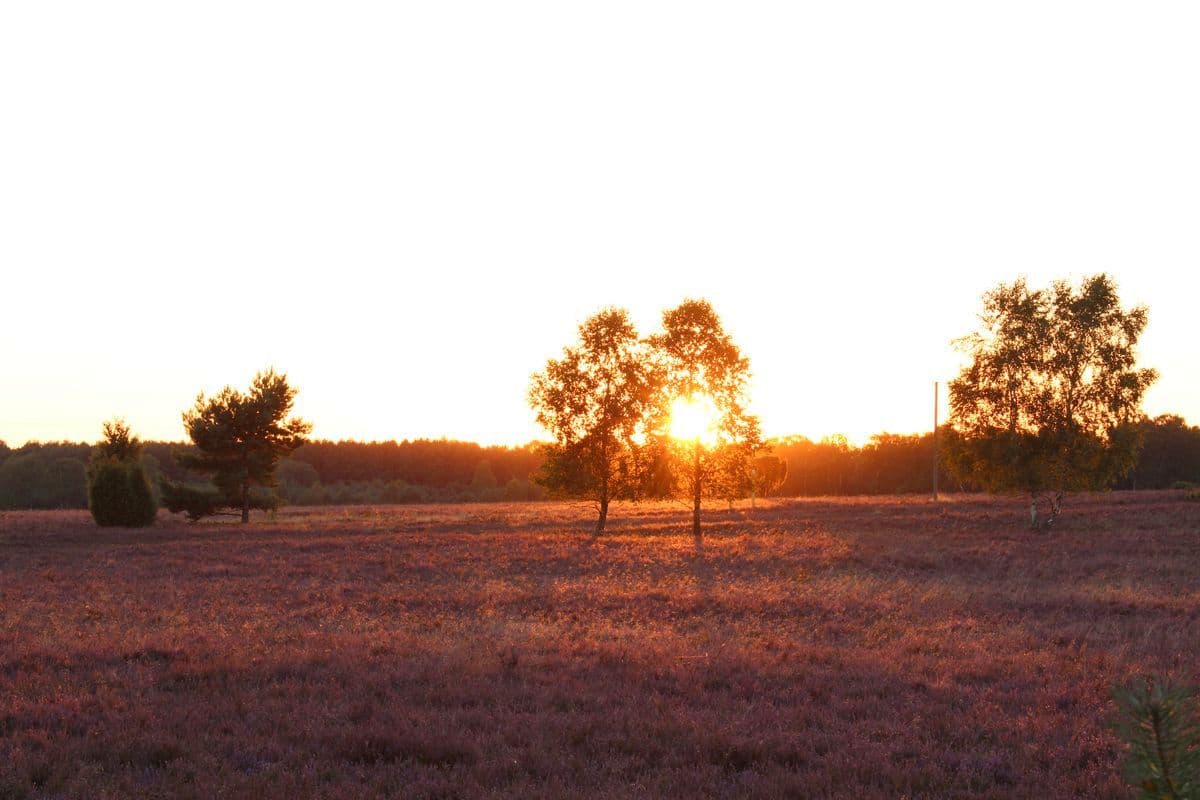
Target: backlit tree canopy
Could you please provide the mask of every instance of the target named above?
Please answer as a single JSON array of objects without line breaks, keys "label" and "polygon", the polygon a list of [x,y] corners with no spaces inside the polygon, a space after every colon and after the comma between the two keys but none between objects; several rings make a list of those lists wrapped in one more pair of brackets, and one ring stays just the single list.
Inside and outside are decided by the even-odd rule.
[{"label": "backlit tree canopy", "polygon": [[640,452],[655,409],[660,376],[624,309],[608,308],[592,316],[579,326],[578,343],[563,350],[562,358],[549,360],[544,370],[533,377],[528,397],[539,421],[556,440],[546,450],[546,462],[539,480],[555,493],[593,498],[599,510],[595,533],[603,532],[611,500],[636,496],[642,475]]},{"label": "backlit tree canopy", "polygon": [[698,548],[701,544],[701,498],[744,496],[750,484],[749,459],[762,444],[758,418],[747,411],[747,392],[750,375],[749,362],[726,331],[711,304],[704,300],[688,300],[663,313],[662,332],[651,337],[650,341],[665,370],[666,392],[677,409],[705,407],[712,420],[706,430],[686,433],[684,439],[677,430],[671,444],[676,474],[682,478],[680,489],[691,500],[693,509],[693,532]]},{"label": "backlit tree canopy", "polygon": [[728,335],[711,305],[704,300],[689,300],[663,314],[662,331],[641,340],[624,310],[607,308],[580,325],[578,344],[564,349],[562,358],[549,360],[545,369],[533,377],[529,398],[540,422],[556,440],[548,449],[540,481],[560,495],[592,498],[598,505],[597,533],[603,530],[610,500],[649,494],[660,496],[680,492],[693,504],[693,532],[700,547],[700,505],[703,497],[736,498],[752,493],[756,485],[750,458],[761,445],[758,420],[745,409],[750,364]]},{"label": "backlit tree canopy", "polygon": [[1157,377],[1156,371],[1135,366],[1135,346],[1148,321],[1145,306],[1122,310],[1115,285],[1105,274],[1088,277],[1078,287],[1060,279],[1046,289],[1031,289],[1023,279],[991,289],[983,298],[982,329],[957,341],[972,360],[950,384],[951,418],[946,444],[947,464],[961,478],[991,490],[1022,490],[1031,494],[1031,519],[1036,526],[1039,495],[1051,492],[1054,518],[1064,491],[1105,488],[1128,471],[1137,455],[1135,424],[1141,417],[1140,407],[1145,391]]}]

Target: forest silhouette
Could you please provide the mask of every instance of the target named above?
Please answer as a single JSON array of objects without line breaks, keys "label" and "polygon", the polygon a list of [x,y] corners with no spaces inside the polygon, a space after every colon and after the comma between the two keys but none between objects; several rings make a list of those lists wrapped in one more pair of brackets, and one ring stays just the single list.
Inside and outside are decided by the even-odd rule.
[{"label": "forest silhouette", "polygon": [[[389,503],[519,501],[545,499],[545,490],[534,482],[544,460],[539,442],[508,448],[447,439],[393,441],[313,440],[282,461],[277,474],[281,499],[293,505],[343,505]],[[768,439],[772,454],[787,462],[787,475],[773,495],[778,497],[919,494],[932,491],[932,434],[879,434],[858,446],[837,435],[816,441],[800,435]],[[94,447],[90,442],[32,442],[13,449],[0,442],[0,509],[76,509],[87,508],[86,465]],[[1163,415],[1138,423],[1144,442],[1131,473],[1115,483],[1117,489],[1179,489],[1200,483],[1200,429],[1176,415]],[[178,442],[148,441],[142,453],[155,486],[159,477],[185,481],[188,473],[176,464],[173,453],[190,447]],[[957,482],[943,470],[939,480],[943,491],[977,491],[981,487]]]}]

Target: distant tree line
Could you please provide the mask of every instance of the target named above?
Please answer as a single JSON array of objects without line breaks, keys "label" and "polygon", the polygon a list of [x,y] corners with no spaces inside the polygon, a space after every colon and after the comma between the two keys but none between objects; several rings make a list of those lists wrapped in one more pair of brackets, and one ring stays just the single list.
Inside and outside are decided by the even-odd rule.
[{"label": "distant tree line", "polygon": [[[928,493],[932,492],[933,440],[931,434],[901,435],[884,433],[875,435],[862,446],[851,446],[843,436],[833,436],[815,442],[801,436],[787,437],[773,441],[773,453],[787,463],[787,473],[777,493],[784,496],[819,496]],[[946,473],[941,471],[940,486],[948,486]]]},{"label": "distant tree line", "polygon": [[[281,461],[276,474],[282,501],[296,505],[503,501],[538,500],[546,495],[534,481],[543,463],[542,446],[536,443],[515,447],[491,446],[445,439],[372,442],[314,440]],[[929,493],[932,488],[932,435],[883,434],[858,447],[837,436],[815,441],[798,436],[770,440],[773,455],[787,463],[786,477],[773,496],[807,496]],[[15,449],[0,442],[0,509],[87,508],[86,470],[94,445],[72,442],[31,443]],[[1200,484],[1200,428],[1175,415],[1164,415],[1138,423],[1143,445],[1131,472],[1115,484],[1118,489],[1171,489]],[[175,461],[175,454],[191,450],[187,444],[151,441],[143,443],[142,455],[152,486],[158,487],[161,479],[185,481],[189,474]],[[942,490],[977,491],[980,487],[959,482],[943,469],[940,480]]]},{"label": "distant tree line", "polygon": [[[542,463],[541,446],[537,444],[516,447],[488,446],[452,440],[425,440],[372,442],[315,440],[304,445],[279,463],[276,475],[280,499],[287,504],[300,505],[449,502],[542,500],[546,492],[532,480]],[[0,441],[0,509],[80,509],[88,507],[86,469],[94,448],[89,442],[30,442],[15,449]],[[159,492],[162,480],[184,483],[194,477],[180,464],[177,457],[195,452],[190,444],[152,441],[142,443],[142,459],[152,486]]]},{"label": "distant tree line", "polygon": [[281,463],[277,472],[281,494],[290,503],[302,505],[345,504],[521,501],[543,499],[546,491],[533,480],[544,460],[538,443],[515,447],[483,446],[476,443],[442,439],[371,442],[318,440],[307,443]]},{"label": "distant tree line", "polygon": [[[803,437],[789,437],[772,440],[774,454],[784,459],[788,467],[787,476],[776,494],[783,496],[854,495],[926,493],[932,492],[933,438],[931,433],[909,435],[875,434],[861,447],[850,446],[843,437],[834,436],[815,442]],[[1114,488],[1124,490],[1192,488],[1200,483],[1200,426],[1189,426],[1181,416],[1167,414],[1142,420],[1134,426],[1142,444],[1131,471],[1115,483]],[[943,464],[939,470],[939,485],[942,491],[982,491],[984,487],[956,477]]]},{"label": "distant tree line", "polygon": [[535,444],[517,447],[485,446],[470,442],[442,439],[370,442],[317,440],[307,443],[293,454],[292,459],[308,465],[322,483],[374,481],[401,481],[411,484],[438,488],[480,486],[486,488],[504,485],[513,479],[526,480],[540,467],[542,460],[539,446]]},{"label": "distant tree line", "polygon": [[1140,423],[1138,428],[1142,438],[1142,449],[1130,473],[1116,483],[1116,489],[1134,489],[1192,488],[1200,482],[1200,427],[1187,425],[1183,418],[1177,415],[1165,414]]}]

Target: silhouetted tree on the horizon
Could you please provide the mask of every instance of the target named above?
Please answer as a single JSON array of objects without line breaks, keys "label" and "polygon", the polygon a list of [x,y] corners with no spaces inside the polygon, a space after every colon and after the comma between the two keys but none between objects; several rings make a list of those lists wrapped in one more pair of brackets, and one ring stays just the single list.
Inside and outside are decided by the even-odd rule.
[{"label": "silhouetted tree on the horizon", "polygon": [[[197,488],[174,482],[163,482],[164,503],[172,512],[185,511],[194,519],[214,513],[221,508],[240,508],[241,522],[247,524],[252,503],[252,487],[274,487],[274,472],[279,460],[303,445],[312,425],[297,417],[289,417],[297,390],[288,384],[287,376],[269,369],[255,375],[248,392],[243,393],[228,386],[211,398],[199,395],[193,408],[183,413],[183,422],[196,451],[179,455],[179,462],[186,468],[209,475],[214,489]],[[270,506],[271,498],[262,498],[256,505]]]},{"label": "silhouetted tree on the horizon", "polygon": [[532,377],[528,398],[540,424],[553,436],[554,442],[545,448],[545,463],[537,481],[557,495],[591,498],[597,505],[596,535],[604,531],[611,500],[637,496],[643,473],[640,438],[645,436],[657,406],[660,377],[625,309],[608,308],[590,317],[579,326],[577,344],[564,348],[562,358],[548,360],[545,369]]},{"label": "silhouetted tree on the horizon", "polygon": [[710,303],[705,300],[686,300],[677,307],[663,312],[662,331],[649,339],[665,370],[666,380],[662,401],[668,405],[678,399],[697,401],[703,397],[711,402],[715,418],[712,432],[716,443],[707,446],[699,436],[693,441],[668,440],[675,474],[681,478],[679,485],[692,504],[693,514],[692,530],[698,552],[702,550],[701,507],[703,497],[732,497],[745,486],[748,461],[762,445],[758,419],[746,410],[746,392],[750,374],[749,361],[733,342]]},{"label": "silhouetted tree on the horizon", "polygon": [[1108,487],[1134,465],[1138,448],[1137,424],[1144,392],[1157,376],[1155,370],[1135,368],[1135,345],[1148,320],[1145,306],[1122,310],[1114,283],[1104,273],[1086,278],[1078,288],[1060,279],[1046,289],[1031,289],[1023,279],[997,287],[983,295],[982,330],[956,341],[973,359],[950,384],[951,413],[943,453],[957,476],[991,491],[1018,490],[1029,492],[1031,524],[1038,527],[1038,499],[1046,492],[1052,497],[1049,524],[1058,516],[1063,492]]}]

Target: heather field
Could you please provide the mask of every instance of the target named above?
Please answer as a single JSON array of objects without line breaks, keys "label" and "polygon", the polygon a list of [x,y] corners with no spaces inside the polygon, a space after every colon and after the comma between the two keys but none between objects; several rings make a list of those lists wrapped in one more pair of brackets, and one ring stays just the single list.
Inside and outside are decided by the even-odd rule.
[{"label": "heather field", "polygon": [[368,507],[285,511],[249,525],[188,524],[165,515],[148,531],[96,529],[85,512],[6,512],[0,519],[0,798],[372,798],[844,797],[848,798],[1131,797],[1120,777],[1121,746],[1109,730],[1111,685],[1148,672],[1200,679],[1200,506],[1176,493],[1117,493],[1069,500],[1059,527],[1044,533],[1028,532],[1019,499],[842,499],[781,501],[710,513],[704,556],[695,555],[682,506],[618,507],[607,536],[591,540],[589,507],[563,504]]}]

